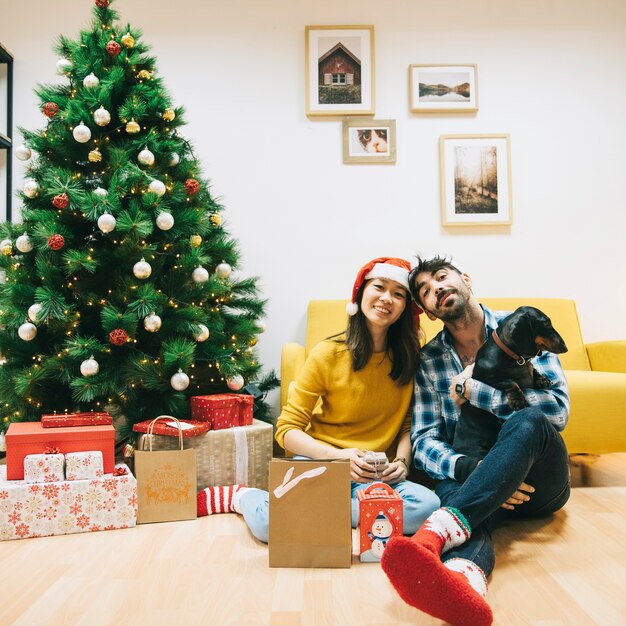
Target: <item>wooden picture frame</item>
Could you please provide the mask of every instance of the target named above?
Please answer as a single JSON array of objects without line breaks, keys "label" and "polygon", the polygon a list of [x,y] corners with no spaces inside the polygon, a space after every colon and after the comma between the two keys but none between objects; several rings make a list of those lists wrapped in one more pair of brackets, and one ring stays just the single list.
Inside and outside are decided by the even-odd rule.
[{"label": "wooden picture frame", "polygon": [[343,163],[371,164],[384,163],[396,163],[396,127],[395,120],[343,119]]},{"label": "wooden picture frame", "polygon": [[440,171],[442,222],[443,226],[481,226],[510,225],[512,221],[512,206],[510,140],[509,134],[485,134],[481,135],[444,135],[440,137]]},{"label": "wooden picture frame", "polygon": [[409,78],[410,110],[415,113],[472,113],[478,111],[477,74],[477,66],[469,64],[465,65],[433,65],[411,64],[409,68]]},{"label": "wooden picture frame", "polygon": [[307,116],[354,115],[374,115],[374,26],[353,26],[305,26],[305,60],[306,112]]}]

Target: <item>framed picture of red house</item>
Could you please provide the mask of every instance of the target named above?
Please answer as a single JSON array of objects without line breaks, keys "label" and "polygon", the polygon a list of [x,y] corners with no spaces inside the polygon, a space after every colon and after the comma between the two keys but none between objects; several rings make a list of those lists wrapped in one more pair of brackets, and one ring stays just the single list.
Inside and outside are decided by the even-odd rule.
[{"label": "framed picture of red house", "polygon": [[308,116],[339,115],[373,115],[375,111],[374,100],[374,26],[306,26],[305,32],[306,82],[306,112]]}]

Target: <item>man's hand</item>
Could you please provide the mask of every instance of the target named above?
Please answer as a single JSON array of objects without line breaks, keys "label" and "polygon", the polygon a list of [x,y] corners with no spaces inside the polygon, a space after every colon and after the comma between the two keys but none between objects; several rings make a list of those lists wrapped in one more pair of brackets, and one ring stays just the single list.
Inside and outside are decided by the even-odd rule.
[{"label": "man's hand", "polygon": [[459,374],[452,379],[449,389],[450,396],[456,406],[459,407],[463,404],[469,400],[465,397],[462,397],[458,395],[455,389],[456,385],[461,379],[466,378],[471,378],[473,371],[474,367],[474,363],[471,363]]},{"label": "man's hand", "polygon": [[501,509],[502,508],[509,510],[513,510],[517,506],[522,504],[530,500],[530,494],[534,493],[535,488],[530,485],[523,482],[514,493],[506,502],[501,505]]},{"label": "man's hand", "polygon": [[364,484],[370,482],[376,478],[376,468],[364,461],[365,451],[355,448],[348,448],[341,450],[341,458],[345,458],[350,460],[350,468],[351,480],[355,482]]}]

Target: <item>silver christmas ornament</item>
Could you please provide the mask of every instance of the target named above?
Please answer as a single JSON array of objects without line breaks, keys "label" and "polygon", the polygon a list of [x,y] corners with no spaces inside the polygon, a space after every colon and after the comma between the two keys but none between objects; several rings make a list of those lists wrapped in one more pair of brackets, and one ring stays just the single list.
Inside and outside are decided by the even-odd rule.
[{"label": "silver christmas ornament", "polygon": [[111,232],[115,229],[116,223],[116,218],[112,215],[108,213],[105,213],[99,217],[97,223],[98,227],[103,233],[107,233]]},{"label": "silver christmas ornament", "polygon": [[256,325],[259,333],[261,333],[265,332],[266,328],[266,323],[262,320],[257,320]]},{"label": "silver christmas ornament", "polygon": [[231,275],[232,270],[231,266],[227,263],[223,262],[217,265],[216,271],[217,275],[221,278],[226,278]]},{"label": "silver christmas ornament", "polygon": [[39,185],[36,180],[30,179],[24,180],[23,188],[23,192],[26,197],[30,198],[34,198],[38,195],[39,191]]},{"label": "silver christmas ornament", "polygon": [[104,197],[108,195],[108,191],[106,189],[99,187],[92,192],[97,196],[102,197]]},{"label": "silver christmas ornament", "polygon": [[174,217],[170,213],[164,212],[160,212],[156,219],[156,224],[159,229],[166,231],[172,228],[174,224]]},{"label": "silver christmas ornament", "polygon": [[32,155],[32,150],[23,144],[16,147],[15,151],[15,155],[18,159],[22,161],[26,161],[30,159]]},{"label": "silver christmas ornament", "polygon": [[91,137],[91,130],[81,120],[80,124],[75,127],[72,132],[74,139],[79,143],[85,143],[89,141]]},{"label": "silver christmas ornament", "polygon": [[152,269],[149,263],[143,259],[135,264],[133,268],[133,272],[136,277],[140,279],[146,279],[151,275]]},{"label": "silver christmas ornament", "polygon": [[192,277],[193,281],[197,283],[197,284],[201,284],[207,282],[209,278],[209,274],[207,270],[201,266],[199,266],[193,270]]},{"label": "silver christmas ornament", "polygon": [[70,72],[73,68],[73,63],[69,60],[65,58],[62,58],[57,61],[56,66],[56,70],[58,74],[66,74]]},{"label": "silver christmas ornament", "polygon": [[163,196],[166,191],[166,187],[164,183],[158,180],[154,179],[149,185],[148,190],[153,193],[159,196]]},{"label": "silver christmas ornament", "polygon": [[180,156],[176,153],[172,153],[168,162],[169,167],[176,166],[180,161]]},{"label": "silver christmas ornament", "polygon": [[16,240],[15,244],[18,250],[23,253],[28,253],[33,249],[33,245],[30,239],[26,233],[22,234],[24,235],[19,236]]},{"label": "silver christmas ornament", "polygon": [[93,114],[93,118],[95,123],[100,126],[106,126],[111,120],[111,114],[104,107],[100,106]]},{"label": "silver christmas ornament", "polygon": [[146,147],[138,154],[137,159],[139,163],[144,165],[151,166],[155,163],[155,157],[153,153]]},{"label": "silver christmas ornament", "polygon": [[43,306],[39,303],[35,303],[30,306],[27,312],[28,318],[33,322],[39,321],[39,315]]},{"label": "silver christmas ornament", "polygon": [[156,332],[161,329],[162,322],[161,318],[153,312],[144,318],[144,328],[149,332]]},{"label": "silver christmas ornament", "polygon": [[18,334],[21,339],[25,341],[30,341],[35,338],[37,333],[37,329],[35,325],[29,322],[25,322],[25,323],[21,325],[18,329]]},{"label": "silver christmas ornament", "polygon": [[186,389],[189,385],[190,381],[188,376],[180,368],[177,373],[172,376],[170,380],[171,386],[177,391],[182,391]]},{"label": "silver christmas ornament", "polygon": [[231,377],[227,379],[227,385],[231,390],[236,391],[242,388],[244,384],[244,380],[241,375],[237,374],[237,375]]},{"label": "silver christmas ornament", "polygon": [[87,88],[94,88],[98,86],[100,81],[98,77],[92,72],[83,79],[83,86]]},{"label": "silver christmas ornament", "polygon": [[92,355],[87,359],[81,363],[80,367],[80,371],[83,376],[88,377],[96,375],[99,371],[99,365]]},{"label": "silver christmas ornament", "polygon": [[198,342],[202,342],[206,341],[209,337],[210,334],[209,330],[206,325],[202,324],[198,324],[199,328],[200,328],[199,332],[194,334],[194,339]]}]

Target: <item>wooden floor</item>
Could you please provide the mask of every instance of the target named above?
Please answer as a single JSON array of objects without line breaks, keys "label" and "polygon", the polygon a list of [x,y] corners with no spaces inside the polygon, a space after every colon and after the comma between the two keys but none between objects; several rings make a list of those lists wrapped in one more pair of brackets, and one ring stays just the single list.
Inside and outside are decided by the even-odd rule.
[{"label": "wooden floor", "polygon": [[[267,547],[252,539],[242,519],[234,514],[223,514],[186,522],[146,525],[132,529],[0,542],[0,625],[41,626],[79,625],[144,626],[176,625],[367,626],[432,625],[442,624],[405,605],[395,594],[378,564],[360,564],[356,558],[350,570],[297,570],[268,568]],[[578,457],[572,467],[573,493],[568,505],[551,520],[519,524],[499,530],[495,536],[498,560],[488,596],[498,626],[626,625],[626,453],[593,458]]]}]

